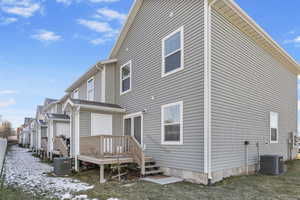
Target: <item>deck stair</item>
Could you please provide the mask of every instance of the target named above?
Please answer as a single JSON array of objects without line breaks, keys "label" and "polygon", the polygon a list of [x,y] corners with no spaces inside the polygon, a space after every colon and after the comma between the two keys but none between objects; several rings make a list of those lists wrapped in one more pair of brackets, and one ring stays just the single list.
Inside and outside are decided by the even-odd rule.
[{"label": "deck stair", "polygon": [[64,157],[68,157],[69,156],[68,145],[67,147],[65,140],[64,142],[63,138],[59,137],[55,137],[54,140],[54,150],[58,152],[59,152],[60,155]]},{"label": "deck stair", "polygon": [[162,172],[164,171],[160,170],[160,166],[158,166],[153,158],[145,158],[145,172],[144,174],[145,176],[150,175],[156,175],[164,173]]}]

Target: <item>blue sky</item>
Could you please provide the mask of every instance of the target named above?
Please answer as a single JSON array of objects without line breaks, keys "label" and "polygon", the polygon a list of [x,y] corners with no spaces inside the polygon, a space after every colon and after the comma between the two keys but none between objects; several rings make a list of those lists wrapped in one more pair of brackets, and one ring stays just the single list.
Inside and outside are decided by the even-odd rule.
[{"label": "blue sky", "polygon": [[[36,106],[43,103],[45,97],[58,98],[64,95],[64,90],[91,66],[98,61],[107,57],[114,43],[116,37],[132,4],[133,0],[0,0],[0,114],[5,119],[12,121],[15,127],[21,124],[25,116],[34,116]],[[293,1],[293,4],[283,4],[281,0],[273,0],[271,5],[269,0],[237,0],[235,1],[284,48],[300,63],[300,17],[297,10],[300,6],[300,1]]]}]

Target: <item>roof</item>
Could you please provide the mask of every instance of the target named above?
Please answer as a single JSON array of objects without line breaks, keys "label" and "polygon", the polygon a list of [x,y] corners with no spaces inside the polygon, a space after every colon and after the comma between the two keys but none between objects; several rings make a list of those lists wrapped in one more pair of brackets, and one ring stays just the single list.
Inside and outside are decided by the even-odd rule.
[{"label": "roof", "polygon": [[59,100],[56,99],[46,98],[44,102],[44,106],[46,106],[55,102]]},{"label": "roof", "polygon": [[100,106],[106,107],[117,108],[123,108],[120,105],[114,104],[105,103],[93,101],[82,100],[78,99],[69,99],[75,104],[87,105]]},{"label": "roof", "polygon": [[[209,3],[213,2],[213,8],[215,9],[230,21],[236,26],[243,32],[245,33],[260,46],[272,55],[276,59],[292,72],[300,75],[300,66],[284,49],[280,47],[278,43],[273,40],[269,34],[265,32],[265,31],[232,0],[216,0],[214,1],[210,0]],[[111,59],[116,58],[117,54],[120,50],[121,46],[125,39],[143,2],[143,0],[136,0],[133,5],[128,16],[126,21],[112,50],[109,57]]]},{"label": "roof", "polygon": [[47,123],[42,120],[38,120],[38,123],[42,126],[47,126]]},{"label": "roof", "polygon": [[47,113],[47,118],[50,119],[59,119],[64,120],[68,120],[71,118],[67,115],[63,114],[61,114]]},{"label": "roof", "polygon": [[111,59],[109,60],[104,60],[97,63],[88,69],[86,73],[85,73],[78,79],[73,83],[72,84],[72,85],[65,91],[69,93],[78,88],[81,84],[92,76],[100,70],[100,67],[106,64],[109,64],[117,62],[117,59]]},{"label": "roof", "polygon": [[114,104],[105,103],[93,101],[82,100],[78,99],[71,99],[71,97],[68,101],[68,103],[72,106],[77,106],[81,108],[88,109],[103,111],[112,112],[117,112],[124,113],[126,110],[121,107],[120,105]]}]

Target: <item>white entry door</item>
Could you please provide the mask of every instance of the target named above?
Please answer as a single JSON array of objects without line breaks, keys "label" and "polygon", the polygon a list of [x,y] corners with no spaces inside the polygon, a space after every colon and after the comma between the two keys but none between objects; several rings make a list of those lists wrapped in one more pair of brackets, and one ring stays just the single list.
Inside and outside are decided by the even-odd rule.
[{"label": "white entry door", "polygon": [[60,122],[56,123],[56,136],[65,136],[66,138],[70,138],[70,127],[69,123],[58,123]]}]

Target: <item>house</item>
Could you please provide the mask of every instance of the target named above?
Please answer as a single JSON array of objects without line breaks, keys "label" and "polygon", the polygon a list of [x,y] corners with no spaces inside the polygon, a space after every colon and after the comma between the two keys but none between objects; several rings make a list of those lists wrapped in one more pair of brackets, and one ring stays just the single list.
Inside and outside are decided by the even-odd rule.
[{"label": "house", "polygon": [[28,118],[28,117],[24,119],[24,122],[22,130],[20,134],[20,138],[21,146],[26,147],[24,148],[28,148],[30,147],[31,137],[31,129],[30,125],[33,120],[33,118]]},{"label": "house", "polygon": [[44,103],[43,110],[43,123],[47,124],[47,142],[45,140],[44,143],[47,143],[47,155],[51,160],[54,156],[65,156],[65,157],[69,156],[69,149],[68,144],[69,146],[70,130],[70,126],[69,122],[70,120],[69,116],[63,113],[62,110],[62,104],[66,98],[67,96],[59,100],[51,99],[47,98]]},{"label": "house", "polygon": [[255,171],[259,166],[259,154],[281,154],[286,160],[295,158],[295,150],[292,139],[297,129],[297,76],[300,72],[298,63],[291,57],[233,1],[227,0],[156,1],[151,0],[136,0],[108,59],[95,64],[66,90],[68,96],[62,104],[62,113],[70,116],[70,154],[75,160],[75,169],[79,169],[81,161],[94,163],[100,165],[100,181],[104,183],[104,167],[108,164],[137,162],[143,176],[162,172],[167,175],[180,177],[192,182],[207,184],[219,181],[226,177]]},{"label": "house", "polygon": [[30,138],[30,143],[29,148],[34,152],[36,152],[37,146],[37,139],[36,124],[36,119],[32,118],[29,123],[28,128],[29,126]]},{"label": "house", "polygon": [[36,150],[38,154],[44,157],[46,156],[47,148],[47,124],[45,121],[43,110],[44,107],[42,105],[38,105],[36,111],[36,133],[37,141]]}]

